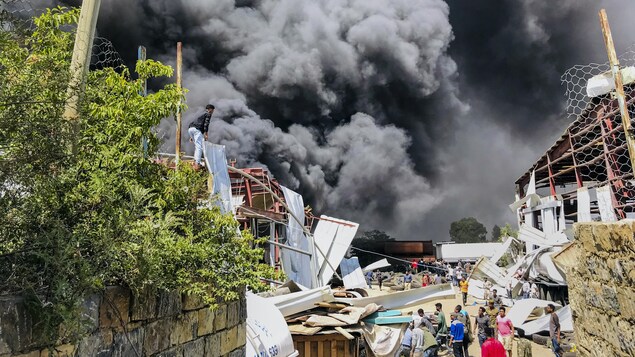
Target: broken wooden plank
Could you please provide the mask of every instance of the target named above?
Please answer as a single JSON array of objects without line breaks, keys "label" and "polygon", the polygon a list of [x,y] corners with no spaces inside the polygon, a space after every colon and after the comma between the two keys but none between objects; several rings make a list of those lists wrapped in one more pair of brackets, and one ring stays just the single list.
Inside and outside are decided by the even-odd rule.
[{"label": "broken wooden plank", "polygon": [[342,335],[348,339],[351,340],[355,339],[355,337],[343,328],[338,326],[339,327],[335,327],[335,331],[336,330]]}]

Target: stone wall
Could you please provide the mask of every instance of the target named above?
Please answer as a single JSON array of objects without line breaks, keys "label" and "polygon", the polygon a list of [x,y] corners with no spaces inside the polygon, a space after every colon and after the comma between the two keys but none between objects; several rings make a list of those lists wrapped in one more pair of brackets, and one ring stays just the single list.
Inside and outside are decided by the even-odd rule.
[{"label": "stone wall", "polygon": [[573,312],[575,333],[578,345],[579,356],[635,356],[635,220],[626,220],[621,222],[611,223],[598,222],[576,224],[574,228],[576,240],[576,262],[567,274],[570,301]]},{"label": "stone wall", "polygon": [[128,289],[117,287],[108,287],[103,294],[86,300],[84,304],[90,334],[75,345],[59,345],[52,351],[43,347],[38,340],[37,324],[27,311],[21,299],[13,297],[0,298],[0,357],[19,357],[72,356],[126,357],[145,356],[178,357],[216,356],[239,357],[245,356],[246,312],[246,302],[244,297],[234,302],[220,304],[218,310],[212,311],[198,300],[178,293],[144,294],[139,298],[135,298]]}]

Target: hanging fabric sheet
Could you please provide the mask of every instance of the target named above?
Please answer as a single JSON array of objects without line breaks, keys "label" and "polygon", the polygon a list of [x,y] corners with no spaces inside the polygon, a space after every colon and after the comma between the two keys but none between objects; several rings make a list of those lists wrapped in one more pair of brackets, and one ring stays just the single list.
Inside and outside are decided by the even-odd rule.
[{"label": "hanging fabric sheet", "polygon": [[590,199],[588,188],[582,187],[577,189],[577,222],[591,222],[592,220],[591,216]]},{"label": "hanging fabric sheet", "polygon": [[611,222],[618,221],[613,207],[611,195],[611,188],[608,184],[607,186],[597,187],[596,190],[597,200],[601,218],[602,222]]},{"label": "hanging fabric sheet", "polygon": [[[287,245],[308,252],[312,252],[308,239],[304,233],[303,227],[305,220],[304,204],[302,196],[288,188],[281,186],[285,200],[291,211],[291,213],[302,222],[298,222],[289,214],[286,230]],[[280,252],[284,271],[288,278],[304,286],[313,288],[311,260],[308,255],[282,248],[281,247]]]},{"label": "hanging fabric sheet", "polygon": [[214,204],[220,206],[222,213],[227,213],[232,211],[232,204],[231,183],[227,167],[227,162],[225,152],[225,146],[214,144],[209,142],[205,142],[205,146],[204,155],[206,166],[209,172],[213,177],[213,185],[212,194],[219,198],[217,200]]}]

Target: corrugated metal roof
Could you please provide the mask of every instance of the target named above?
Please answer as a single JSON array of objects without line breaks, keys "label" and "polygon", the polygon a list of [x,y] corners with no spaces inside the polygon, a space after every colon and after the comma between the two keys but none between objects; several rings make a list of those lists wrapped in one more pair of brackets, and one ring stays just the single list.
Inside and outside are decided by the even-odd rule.
[{"label": "corrugated metal roof", "polygon": [[437,244],[437,258],[449,261],[468,260],[477,260],[482,256],[491,257],[503,243],[495,242],[497,243],[470,243],[460,244],[456,243],[452,244]]}]

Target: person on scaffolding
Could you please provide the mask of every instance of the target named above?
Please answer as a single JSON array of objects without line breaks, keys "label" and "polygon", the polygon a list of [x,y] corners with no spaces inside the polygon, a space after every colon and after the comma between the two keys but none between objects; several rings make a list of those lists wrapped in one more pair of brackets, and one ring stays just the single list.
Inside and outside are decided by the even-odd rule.
[{"label": "person on scaffolding", "polygon": [[189,125],[188,133],[190,137],[190,142],[193,142],[195,145],[195,151],[194,156],[195,162],[194,166],[195,170],[199,170],[202,167],[201,162],[203,154],[203,150],[204,140],[208,140],[208,129],[211,118],[215,108],[211,103],[205,106],[206,112],[200,116],[194,121]]}]

